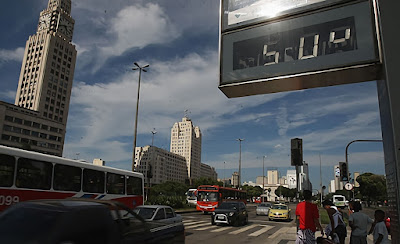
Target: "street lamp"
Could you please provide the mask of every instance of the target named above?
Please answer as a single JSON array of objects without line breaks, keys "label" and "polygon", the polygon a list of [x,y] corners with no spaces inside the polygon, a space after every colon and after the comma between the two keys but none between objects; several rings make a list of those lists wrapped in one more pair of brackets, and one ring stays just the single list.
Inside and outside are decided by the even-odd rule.
[{"label": "street lamp", "polygon": [[152,131],[151,130],[152,136],[152,145],[153,147],[154,137],[154,136],[157,132],[154,127]]},{"label": "street lamp", "polygon": [[265,175],[264,177],[265,172],[264,167],[264,160],[266,156],[263,156],[263,185],[262,190],[263,188],[263,193],[264,195],[264,190],[265,184],[264,186],[264,181]]},{"label": "street lamp", "polygon": [[241,184],[241,142],[245,140],[240,138],[236,140],[239,141],[240,150],[239,151],[239,171],[238,184],[238,188],[240,188]]},{"label": "street lamp", "polygon": [[141,76],[141,72],[147,72],[147,70],[145,68],[149,67],[149,64],[147,64],[141,67],[136,61],[134,64],[137,67],[132,68],[132,70],[139,70],[139,76],[137,94],[137,103],[136,107],[135,124],[134,138],[133,149],[132,167],[132,171],[134,171],[135,155],[136,146],[137,138],[137,126],[138,116],[139,102],[140,86]]}]

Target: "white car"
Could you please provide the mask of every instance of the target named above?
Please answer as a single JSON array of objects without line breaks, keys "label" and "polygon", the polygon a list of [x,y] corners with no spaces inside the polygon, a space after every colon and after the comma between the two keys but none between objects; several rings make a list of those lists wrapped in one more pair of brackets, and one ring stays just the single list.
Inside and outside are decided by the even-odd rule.
[{"label": "white car", "polygon": [[257,206],[256,211],[256,215],[264,215],[268,216],[270,208],[272,204],[267,202],[263,202],[265,203],[261,203]]},{"label": "white car", "polygon": [[182,222],[182,218],[181,215],[175,213],[175,212],[170,206],[160,205],[141,205],[132,210],[146,221],[157,221],[167,223],[175,223]]}]

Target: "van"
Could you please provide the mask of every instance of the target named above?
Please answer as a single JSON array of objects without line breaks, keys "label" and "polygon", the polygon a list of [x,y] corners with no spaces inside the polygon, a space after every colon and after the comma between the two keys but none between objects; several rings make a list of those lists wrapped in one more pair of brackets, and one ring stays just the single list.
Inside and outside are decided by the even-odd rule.
[{"label": "van", "polygon": [[339,208],[345,208],[346,206],[346,200],[345,196],[341,195],[333,195],[333,199],[332,201],[335,206]]}]

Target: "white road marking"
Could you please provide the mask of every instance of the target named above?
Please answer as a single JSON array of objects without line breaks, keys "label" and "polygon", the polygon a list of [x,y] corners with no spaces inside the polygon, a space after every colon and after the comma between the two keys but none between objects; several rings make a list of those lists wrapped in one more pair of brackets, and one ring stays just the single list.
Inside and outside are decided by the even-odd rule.
[{"label": "white road marking", "polygon": [[198,231],[201,231],[215,228],[217,226],[213,225],[210,225],[212,226],[208,226],[197,229],[194,230]]},{"label": "white road marking", "polygon": [[207,225],[211,225],[211,223],[206,222],[208,223],[196,224],[198,225],[185,226],[185,229],[190,229],[199,227]]},{"label": "white road marking", "polygon": [[184,223],[185,227],[186,226],[194,225],[202,223],[207,223],[204,221],[193,221],[195,222],[188,223]]},{"label": "white road marking", "polygon": [[282,233],[284,233],[288,231],[289,227],[284,227],[279,229],[277,229],[279,230],[275,232],[275,233],[268,237],[270,239],[274,239],[279,235]]},{"label": "white road marking", "polygon": [[210,231],[213,232],[220,232],[234,228],[230,226],[228,227],[220,227],[217,229]]},{"label": "white road marking", "polygon": [[233,234],[235,235],[243,232],[253,228],[259,225],[249,225],[249,226],[242,228],[239,229],[235,231],[229,233],[229,234]]},{"label": "white road marking", "polygon": [[265,226],[265,227],[248,235],[249,236],[258,236],[266,232],[274,227],[275,226]]}]

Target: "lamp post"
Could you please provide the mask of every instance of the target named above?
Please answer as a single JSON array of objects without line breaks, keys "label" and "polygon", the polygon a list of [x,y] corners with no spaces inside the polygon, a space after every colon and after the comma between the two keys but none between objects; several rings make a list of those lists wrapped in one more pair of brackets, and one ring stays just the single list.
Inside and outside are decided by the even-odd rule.
[{"label": "lamp post", "polygon": [[224,165],[223,178],[223,187],[225,187],[225,180],[226,182],[225,177],[225,163],[226,163],[224,160]]},{"label": "lamp post", "polygon": [[147,64],[141,67],[136,61],[134,64],[137,67],[132,68],[132,70],[139,70],[139,76],[137,94],[137,102],[136,107],[135,124],[134,139],[133,146],[133,150],[132,167],[132,171],[134,171],[135,155],[136,146],[137,138],[137,128],[138,116],[139,102],[140,88],[141,76],[141,72],[147,72],[147,70],[145,68],[149,67],[149,64]]},{"label": "lamp post", "polygon": [[152,131],[151,130],[152,136],[152,145],[153,147],[154,137],[154,136],[157,132],[154,127]]},{"label": "lamp post", "polygon": [[241,142],[245,140],[240,138],[236,140],[239,141],[239,171],[238,184],[238,188],[240,188],[241,184]]},{"label": "lamp post", "polygon": [[263,156],[263,185],[262,190],[263,188],[263,193],[264,195],[264,190],[265,184],[264,186],[264,181],[265,175],[264,177],[265,172],[264,167],[264,160],[266,156]]}]

